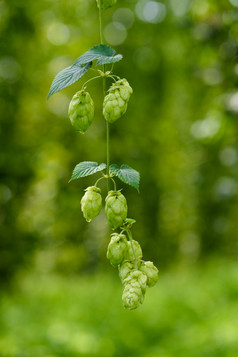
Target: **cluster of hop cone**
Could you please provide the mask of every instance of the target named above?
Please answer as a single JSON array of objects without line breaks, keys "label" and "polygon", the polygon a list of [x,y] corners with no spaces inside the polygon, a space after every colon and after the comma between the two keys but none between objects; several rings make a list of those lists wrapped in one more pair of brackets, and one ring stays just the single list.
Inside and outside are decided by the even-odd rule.
[{"label": "cluster of hop cone", "polygon": [[[119,79],[112,84],[109,89],[107,94],[104,99],[103,106],[103,114],[105,119],[110,123],[112,123],[119,119],[126,111],[128,102],[133,91],[131,87],[126,79]],[[69,110],[68,112],[70,120],[74,128],[79,132],[84,133],[89,127],[91,125],[94,118],[94,103],[89,93],[82,89],[75,94],[72,99],[69,105]]]},{"label": "cluster of hop cone", "polygon": [[[118,267],[119,275],[124,287],[122,298],[124,307],[131,310],[136,308],[143,302],[146,288],[154,286],[158,279],[158,270],[151,261],[142,261],[142,251],[138,242],[132,239],[130,231],[130,221],[135,221],[127,218],[127,204],[125,196],[119,191],[109,191],[105,200],[105,213],[109,226],[114,230],[120,228],[121,233],[113,233],[107,251],[107,257],[114,267]],[[118,79],[111,85],[103,102],[103,116],[109,123],[113,123],[121,117],[126,112],[129,99],[133,91],[131,87],[126,79]],[[92,122],[94,117],[94,103],[89,93],[82,89],[73,96],[69,106],[69,118],[74,128],[83,134],[88,129]],[[81,200],[81,208],[84,216],[87,222],[92,221],[100,212],[102,208],[102,201],[101,190],[96,186],[89,186]],[[127,238],[124,233],[127,233],[129,240]]]},{"label": "cluster of hop cone", "polygon": [[[112,265],[119,268],[119,276],[123,284],[124,288],[122,296],[122,300],[124,307],[131,310],[136,308],[143,303],[146,287],[150,287],[154,286],[158,279],[158,270],[151,261],[142,261],[142,250],[139,243],[134,240],[128,240],[124,232],[128,232],[128,224],[131,220],[127,218],[127,204],[126,199],[120,191],[109,191],[109,192],[105,200],[105,213],[109,225],[113,230],[121,228],[121,233],[113,233],[107,250],[107,257]],[[89,222],[99,214],[102,208],[102,200],[101,191],[97,186],[92,186],[87,188],[85,193],[81,201],[81,208],[85,219]]]}]

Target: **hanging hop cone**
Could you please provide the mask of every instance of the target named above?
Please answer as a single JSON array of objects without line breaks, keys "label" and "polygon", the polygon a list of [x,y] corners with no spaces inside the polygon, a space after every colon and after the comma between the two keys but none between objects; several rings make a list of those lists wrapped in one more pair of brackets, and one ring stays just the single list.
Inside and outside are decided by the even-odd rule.
[{"label": "hanging hop cone", "polygon": [[[129,240],[128,242],[127,240],[128,248],[126,259],[129,260],[135,260],[134,254],[133,252],[133,248],[137,259],[137,260],[141,259],[143,254],[142,255],[142,250],[138,241],[134,240],[132,240],[132,244]],[[132,245],[133,243],[133,247],[132,249]]]},{"label": "hanging hop cone", "polygon": [[123,234],[119,234],[113,233],[115,234],[112,234],[110,243],[109,243],[107,251],[107,257],[112,265],[115,266],[117,266],[122,263],[123,260],[128,248],[127,244],[127,240],[125,235]]},{"label": "hanging hop cone", "polygon": [[90,186],[92,187],[89,187],[85,190],[86,192],[82,198],[81,201],[81,209],[83,213],[83,215],[87,222],[89,222],[93,220],[100,212],[102,207],[102,198],[100,193],[101,191],[100,189],[94,186]]},{"label": "hanging hop cone", "polygon": [[101,7],[104,11],[105,10],[115,5],[117,1],[118,0],[95,0],[97,1],[97,5],[99,9],[100,8],[100,4],[101,2]]},{"label": "hanging hop cone", "polygon": [[130,310],[135,309],[141,304],[143,303],[144,297],[144,296],[146,289],[147,276],[141,272],[137,270],[133,270],[129,275],[124,281],[124,288],[122,296],[122,301],[125,308]]},{"label": "hanging hop cone", "polygon": [[105,212],[108,222],[112,229],[115,229],[121,226],[124,220],[126,219],[127,215],[127,204],[126,199],[123,194],[122,195],[120,191],[109,191],[109,192],[105,200],[106,204],[105,205]]},{"label": "hanging hop cone", "polygon": [[134,268],[134,264],[128,261],[124,260],[120,266],[118,267],[119,271],[119,279],[120,277],[122,284],[126,278],[127,278]]},{"label": "hanging hop cone", "polygon": [[109,89],[109,93],[105,96],[103,104],[103,114],[105,119],[110,123],[112,123],[119,119],[126,111],[127,109],[127,104],[133,91],[126,79],[121,79],[116,82],[112,84],[112,85]]},{"label": "hanging hop cone", "polygon": [[69,105],[69,107],[68,114],[71,122],[74,128],[81,133],[86,133],[84,132],[88,129],[92,122],[94,117],[94,103],[89,93],[84,91],[85,90],[81,90],[76,93],[73,97]]},{"label": "hanging hop cone", "polygon": [[147,284],[149,287],[153,287],[156,283],[158,280],[158,273],[159,273],[158,269],[154,266],[153,262],[149,261],[148,261],[141,263],[140,271],[144,273],[147,277]]}]

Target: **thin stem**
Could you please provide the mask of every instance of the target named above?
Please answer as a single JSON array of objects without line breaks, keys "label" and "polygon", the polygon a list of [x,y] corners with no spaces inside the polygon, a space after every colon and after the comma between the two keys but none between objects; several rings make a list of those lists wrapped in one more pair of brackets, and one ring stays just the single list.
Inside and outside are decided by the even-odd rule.
[{"label": "thin stem", "polygon": [[113,181],[114,187],[114,191],[116,191],[117,190],[116,185],[116,183],[114,179],[112,178],[110,179]]},{"label": "thin stem", "polygon": [[96,182],[94,186],[97,187],[97,184],[103,179],[105,179],[105,177],[100,177],[102,178],[99,178]]},{"label": "thin stem", "polygon": [[[106,120],[106,148],[107,162],[106,173],[108,177],[107,184],[107,188],[109,192],[110,189],[109,168],[110,164],[110,148],[109,144],[110,136],[109,124]],[[100,36],[100,43],[103,44],[103,32],[102,15],[101,0],[100,0],[99,7],[99,18]],[[106,92],[106,79],[107,78],[103,77],[103,94],[105,98]],[[105,65],[103,65],[103,71],[105,74]]]},{"label": "thin stem", "polygon": [[103,44],[103,32],[102,17],[102,11],[101,4],[101,0],[100,0],[99,5],[99,19],[100,35],[100,43]]},{"label": "thin stem", "polygon": [[[106,121],[106,145],[107,159],[107,163],[106,172],[109,177],[110,158],[110,130],[109,123],[110,122]],[[110,189],[110,183],[108,178],[108,192]]]},{"label": "thin stem", "polygon": [[100,76],[96,76],[88,80],[83,84],[82,89],[84,88],[86,84],[95,79],[100,78],[102,77]]},{"label": "thin stem", "polygon": [[135,251],[133,244],[133,242],[132,235],[129,229],[126,230],[128,236],[131,243],[131,245],[135,261],[134,262],[135,269],[137,270],[137,259]]},{"label": "thin stem", "polygon": [[116,81],[113,75],[109,75],[108,77],[113,79],[114,81],[115,83]]}]

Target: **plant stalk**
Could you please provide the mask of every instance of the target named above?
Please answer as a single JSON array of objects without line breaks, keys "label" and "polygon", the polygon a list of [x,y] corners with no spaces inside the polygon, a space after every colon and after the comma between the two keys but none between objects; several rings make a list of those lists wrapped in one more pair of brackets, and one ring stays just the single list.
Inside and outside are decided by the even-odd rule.
[{"label": "plant stalk", "polygon": [[[109,124],[106,120],[106,154],[107,160],[106,175],[108,176],[107,181],[107,186],[108,192],[110,189],[109,168],[110,166],[110,129]],[[102,15],[101,0],[100,0],[99,11],[99,18],[100,36],[100,44],[103,44],[103,32]],[[103,77],[103,95],[105,98],[106,92],[106,77]],[[105,74],[105,65],[103,65],[103,71]]]}]

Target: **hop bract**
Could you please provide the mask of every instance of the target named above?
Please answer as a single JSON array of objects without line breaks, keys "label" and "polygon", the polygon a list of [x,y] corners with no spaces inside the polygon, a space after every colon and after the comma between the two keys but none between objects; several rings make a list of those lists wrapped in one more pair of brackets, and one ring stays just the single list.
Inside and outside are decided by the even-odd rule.
[{"label": "hop bract", "polygon": [[86,192],[82,198],[81,201],[81,209],[83,213],[83,215],[87,222],[89,222],[93,220],[100,212],[102,207],[102,198],[100,193],[101,191],[100,189],[94,186],[90,186],[92,187],[89,187],[85,190]]},{"label": "hop bract", "polygon": [[[127,241],[128,246],[127,259],[128,260],[135,260],[135,258],[134,254],[135,252],[136,258],[137,259],[141,259],[142,257],[143,256],[141,247],[138,241],[134,240],[132,240],[132,244],[130,241]],[[133,249],[132,247],[133,244]],[[134,252],[133,251],[134,248]]]},{"label": "hop bract", "polygon": [[111,240],[108,246],[107,253],[107,257],[110,261],[110,263],[114,266],[121,264],[127,251],[128,246],[127,245],[127,240],[125,235],[123,234],[112,234]]},{"label": "hop bract", "polygon": [[148,261],[141,263],[140,271],[142,271],[147,277],[147,284],[149,287],[153,287],[156,283],[158,280],[158,273],[159,273],[158,269],[154,266],[153,262],[149,261]]},{"label": "hop bract", "polygon": [[106,120],[110,123],[112,123],[119,119],[126,111],[127,109],[127,104],[133,91],[126,79],[121,79],[116,82],[112,84],[112,85],[109,89],[109,93],[105,96],[103,104],[103,114]]},{"label": "hop bract", "polygon": [[105,201],[106,203],[105,208],[105,212],[108,222],[112,229],[115,229],[121,226],[127,216],[127,204],[126,199],[123,194],[122,195],[120,191],[109,191]]},{"label": "hop bract", "polygon": [[134,264],[130,262],[125,260],[119,267],[119,276],[121,280],[122,284],[124,281],[128,276],[134,268]]},{"label": "hop bract", "polygon": [[143,303],[145,291],[146,289],[147,276],[141,272],[137,270],[133,270],[129,275],[124,281],[124,288],[122,296],[122,300],[124,307],[130,310],[135,309],[141,304]]},{"label": "hop bract", "polygon": [[83,90],[81,90],[74,95],[69,105],[68,115],[73,126],[76,130],[84,134],[87,129],[88,129],[92,122],[94,117],[94,103],[89,93]]},{"label": "hop bract", "polygon": [[118,0],[95,0],[97,1],[97,5],[99,9],[100,7],[100,1],[101,3],[101,7],[104,11],[105,10],[115,5],[117,1]]}]

